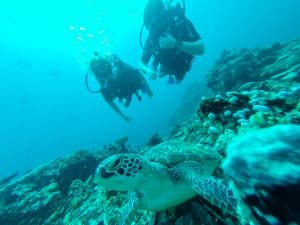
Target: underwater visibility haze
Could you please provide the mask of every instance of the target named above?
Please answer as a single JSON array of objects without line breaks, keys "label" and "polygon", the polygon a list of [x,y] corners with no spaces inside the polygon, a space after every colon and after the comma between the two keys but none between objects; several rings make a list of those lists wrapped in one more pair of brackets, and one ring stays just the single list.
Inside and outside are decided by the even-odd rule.
[{"label": "underwater visibility haze", "polygon": [[[0,114],[0,178],[15,172],[22,173],[59,156],[64,156],[81,149],[97,148],[110,143],[122,136],[128,136],[130,144],[136,148],[145,144],[146,140],[156,132],[165,137],[179,120],[181,115],[175,115],[183,102],[193,95],[191,85],[197,83],[203,95],[211,96],[211,91],[206,86],[205,75],[224,49],[267,47],[277,42],[287,42],[300,36],[300,2],[296,0],[252,0],[240,1],[232,0],[226,1],[214,0],[208,1],[186,0],[186,12],[202,37],[206,50],[204,56],[199,56],[181,85],[168,85],[166,79],[148,80],[154,94],[152,98],[144,97],[142,103],[134,100],[130,107],[123,110],[132,117],[132,122],[126,123],[112,110],[99,94],[92,94],[87,91],[84,81],[88,63],[95,50],[101,53],[110,52],[116,54],[123,60],[138,68],[141,51],[139,44],[139,34],[143,19],[143,11],[146,0],[120,0],[36,1],[32,0],[24,1],[11,0],[2,2],[0,10],[1,29],[0,34],[1,41],[0,64],[1,73],[0,82],[1,109]],[[91,75],[89,82],[94,89],[100,87]]]},{"label": "underwater visibility haze", "polygon": [[[108,0],[42,1],[30,0],[26,1],[10,0],[0,4],[0,72],[0,128],[0,225],[7,225],[164,225],[168,224],[183,225],[203,224],[208,225],[296,225],[300,224],[300,39],[300,0],[209,0],[166,0],[166,9],[161,0]],[[183,4],[185,8],[176,7],[176,3]]]}]

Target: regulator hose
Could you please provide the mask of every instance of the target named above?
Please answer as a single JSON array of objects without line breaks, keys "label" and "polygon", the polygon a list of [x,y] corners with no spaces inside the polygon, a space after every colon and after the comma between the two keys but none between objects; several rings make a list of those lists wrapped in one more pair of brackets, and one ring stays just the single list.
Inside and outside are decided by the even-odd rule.
[{"label": "regulator hose", "polygon": [[85,77],[85,82],[87,89],[89,92],[94,94],[102,92],[101,91],[101,89],[100,89],[97,91],[92,90],[89,85],[88,83],[89,71],[87,71]]}]

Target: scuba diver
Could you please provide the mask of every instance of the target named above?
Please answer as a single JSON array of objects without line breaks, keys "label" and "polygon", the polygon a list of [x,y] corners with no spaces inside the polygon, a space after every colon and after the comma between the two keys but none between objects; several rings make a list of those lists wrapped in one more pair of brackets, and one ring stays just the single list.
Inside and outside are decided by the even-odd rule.
[{"label": "scuba diver", "polygon": [[89,91],[93,93],[101,93],[105,100],[115,112],[117,112],[125,121],[130,122],[131,118],[125,115],[119,108],[113,100],[118,99],[120,103],[124,101],[124,106],[127,107],[130,105],[133,95],[135,95],[140,102],[143,98],[140,96],[139,91],[150,96],[151,98],[153,94],[147,82],[144,77],[139,71],[128,64],[121,61],[121,59],[114,55],[108,55],[101,57],[95,51],[95,56],[90,62],[90,69],[101,86],[100,90],[96,91],[92,91],[89,87],[88,82],[88,72],[86,78],[86,84]]},{"label": "scuba diver", "polygon": [[[156,79],[157,76],[162,77],[169,75],[169,83],[175,83],[174,76],[177,83],[181,82],[190,68],[195,55],[204,55],[204,45],[201,40],[200,36],[189,19],[186,18],[185,13],[185,4],[183,0],[183,7],[178,3],[174,6],[171,7],[172,0],[170,0],[168,4],[165,5],[162,0],[148,0],[147,4],[144,10],[144,23],[140,35],[140,40],[142,44],[142,40],[143,27],[145,27],[148,31],[148,36],[143,47],[143,51],[140,66],[140,71],[144,74],[150,75],[151,79]],[[150,67],[146,66],[150,64],[151,58],[152,60]]]}]

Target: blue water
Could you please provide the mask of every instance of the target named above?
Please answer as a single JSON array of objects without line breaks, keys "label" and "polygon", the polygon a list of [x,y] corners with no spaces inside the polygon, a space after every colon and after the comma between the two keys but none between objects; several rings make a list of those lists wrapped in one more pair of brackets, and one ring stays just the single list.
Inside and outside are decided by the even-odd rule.
[{"label": "blue water", "polygon": [[[167,80],[149,81],[154,93],[152,100],[145,97],[141,103],[134,100],[129,109],[123,110],[134,119],[131,123],[127,123],[114,113],[99,95],[92,95],[85,89],[84,78],[87,60],[91,57],[94,50],[116,53],[125,61],[137,67],[141,51],[139,44],[139,32],[142,21],[142,13],[146,0],[82,0],[70,1],[52,0],[38,1],[30,0],[26,1],[10,0],[1,3],[0,12],[0,61],[0,97],[1,101],[0,122],[0,177],[16,171],[20,173],[60,156],[64,156],[77,150],[98,147],[112,142],[120,136],[128,135],[130,143],[135,146],[142,145],[153,133],[158,132],[162,135],[167,135],[170,129],[169,121],[180,104],[187,86],[199,80],[205,88],[205,75],[222,50],[243,47],[259,47],[268,46],[276,42],[284,42],[300,37],[300,0],[247,0],[243,1],[231,0],[224,1],[220,0],[203,1],[199,0],[186,0],[188,15],[201,35],[206,47],[206,54],[198,59],[181,85],[167,85]],[[91,80],[91,85],[97,89],[97,84]]]}]

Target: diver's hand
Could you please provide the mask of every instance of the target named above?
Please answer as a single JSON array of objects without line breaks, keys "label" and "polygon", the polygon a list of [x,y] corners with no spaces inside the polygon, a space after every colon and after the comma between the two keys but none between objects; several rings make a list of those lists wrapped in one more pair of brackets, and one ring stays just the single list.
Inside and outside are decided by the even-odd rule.
[{"label": "diver's hand", "polygon": [[132,120],[132,118],[128,116],[124,115],[123,118],[126,122],[131,122]]},{"label": "diver's hand", "polygon": [[141,62],[140,65],[140,70],[139,68],[140,73],[144,75],[144,76],[148,76],[151,79],[155,80],[158,76],[156,71],[148,67],[148,66]]},{"label": "diver's hand", "polygon": [[144,75],[148,77],[153,80],[157,79],[158,76],[156,72],[150,68],[148,67],[144,68],[143,69]]},{"label": "diver's hand", "polygon": [[150,79],[155,80],[157,79],[158,75],[156,72],[150,69],[151,71],[150,70],[147,74]]},{"label": "diver's hand", "polygon": [[159,41],[159,45],[161,49],[171,49],[176,47],[176,44],[177,40],[172,36],[168,34],[167,36],[161,37],[160,37]]}]

